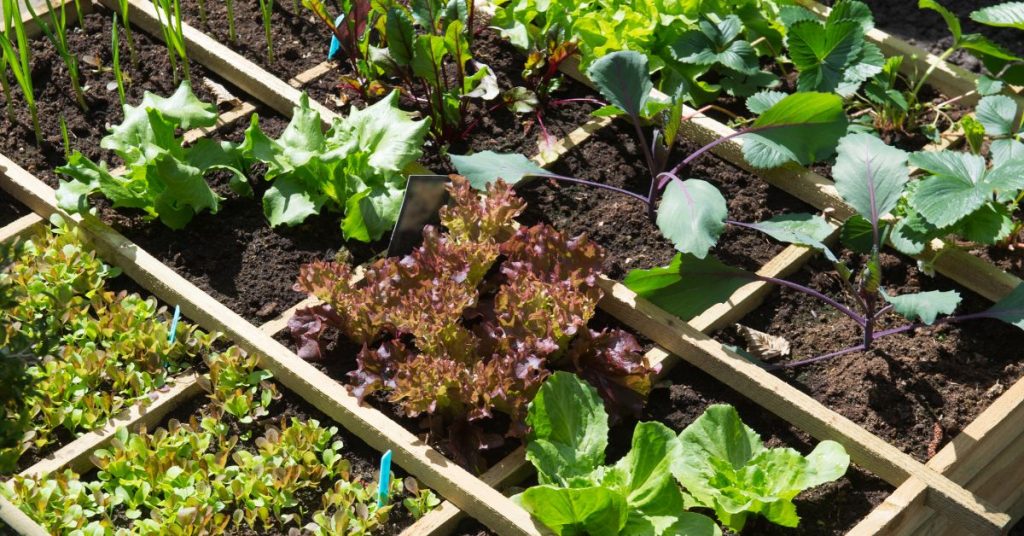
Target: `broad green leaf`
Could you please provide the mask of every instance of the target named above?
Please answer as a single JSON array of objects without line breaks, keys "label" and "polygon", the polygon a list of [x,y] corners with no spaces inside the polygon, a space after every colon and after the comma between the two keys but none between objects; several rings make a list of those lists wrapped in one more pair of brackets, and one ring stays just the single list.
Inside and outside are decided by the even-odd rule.
[{"label": "broad green leaf", "polygon": [[623,110],[632,117],[639,117],[648,99],[653,86],[650,77],[647,57],[639,52],[631,51],[617,51],[604,56],[595,61],[587,71],[587,75],[606,99],[612,104]]},{"label": "broad green leaf", "polygon": [[958,17],[938,2],[934,0],[919,0],[918,5],[919,9],[928,9],[937,12],[944,20],[950,32],[953,36],[954,42],[960,41],[962,33],[961,25]]},{"label": "broad green leaf", "polygon": [[789,31],[788,40],[791,59],[799,72],[798,87],[801,92],[814,91],[830,92],[836,90],[842,80],[846,66],[855,60],[861,50],[863,43],[863,31],[859,23],[852,21],[839,21],[826,25],[811,21],[796,23]]},{"label": "broad green leaf", "polygon": [[850,20],[858,22],[861,26],[863,31],[866,32],[874,28],[874,19],[871,10],[867,4],[858,0],[840,0],[834,4],[828,15],[827,22],[833,22]]},{"label": "broad green leaf", "polygon": [[895,223],[889,236],[890,243],[900,252],[909,255],[917,255],[923,252],[927,244],[933,239],[943,234],[940,230],[916,213],[911,213]]},{"label": "broad green leaf", "polygon": [[265,192],[262,201],[265,216],[273,228],[281,225],[294,226],[302,223],[310,216],[318,214],[320,209],[324,202],[323,196],[317,196],[314,189],[301,178],[294,174],[287,174],[278,178]]},{"label": "broad green leaf", "polygon": [[735,15],[728,15],[717,23],[705,19],[700,21],[699,28],[685,33],[669,48],[677,61],[701,65],[712,65],[719,64],[742,73],[751,74],[759,71],[757,53],[748,42],[736,39],[742,29],[742,21]]},{"label": "broad green leaf", "polygon": [[664,512],[664,504],[658,504],[664,501],[666,493],[673,491],[676,485],[673,479],[671,469],[673,461],[681,455],[681,446],[676,439],[676,433],[663,424],[656,422],[638,423],[633,434],[631,450],[613,467],[625,477],[622,486],[626,492],[628,504],[631,510],[647,511],[653,514]]},{"label": "broad green leaf", "polygon": [[531,487],[521,494],[518,499],[524,508],[556,534],[560,536],[617,536],[625,525],[628,511],[624,497],[612,490],[603,487],[561,488],[545,485]]},{"label": "broad green leaf", "polygon": [[903,151],[889,146],[873,135],[865,134],[852,134],[840,139],[837,159],[832,171],[837,189],[844,200],[848,204],[859,214],[870,222],[877,222],[879,218],[894,209],[910,176],[907,166],[907,154]]},{"label": "broad green leaf", "polygon": [[1021,119],[1016,104],[1010,97],[1003,95],[994,95],[983,97],[976,107],[977,120],[984,126],[986,134],[990,136],[1004,136],[1017,134],[1021,127]]},{"label": "broad green leaf", "polygon": [[449,155],[453,164],[461,175],[465,176],[473,187],[479,190],[485,190],[487,185],[495,181],[499,178],[510,184],[515,184],[525,177],[532,176],[545,175],[550,173],[520,153],[496,153],[492,151],[483,151],[470,155]]},{"label": "broad green leaf", "polygon": [[537,468],[539,481],[543,484],[557,484],[565,486],[570,479],[587,475],[603,464],[608,436],[607,416],[603,402],[595,389],[571,373],[555,372],[544,383],[528,409],[527,424],[533,428],[528,436],[526,457]]},{"label": "broad green leaf", "polygon": [[1003,3],[988,7],[972,12],[970,16],[974,21],[991,26],[1002,27],[1010,27],[1018,29],[1024,29],[1024,2],[1005,2]]},{"label": "broad green leaf", "polygon": [[753,95],[746,100],[746,106],[749,111],[756,115],[762,114],[787,96],[785,92],[770,90],[763,90]]},{"label": "broad green leaf", "polygon": [[978,93],[983,96],[989,96],[999,94],[1002,90],[1004,86],[1004,82],[983,74],[978,77],[976,82]]},{"label": "broad green leaf", "polygon": [[401,66],[411,65],[415,54],[415,33],[412,21],[407,11],[398,7],[393,7],[387,12],[386,30],[388,49],[392,58]]},{"label": "broad green leaf", "polygon": [[844,247],[853,251],[866,254],[871,252],[874,246],[874,233],[873,228],[870,222],[858,214],[855,214],[843,222],[840,238]]},{"label": "broad green leaf", "polygon": [[953,313],[962,299],[957,291],[931,291],[892,296],[882,291],[883,298],[892,305],[895,312],[910,320],[919,320],[928,325],[932,325],[938,315],[949,315]]},{"label": "broad green leaf", "polygon": [[632,270],[627,275],[623,283],[631,290],[665,310],[684,320],[689,320],[717,303],[726,303],[735,291],[752,280],[752,275],[740,269],[728,266],[711,256],[702,259],[691,255],[677,254],[667,266],[641,270]]},{"label": "broad green leaf", "polygon": [[799,214],[782,214],[769,219],[746,225],[767,234],[778,241],[807,246],[822,252],[833,262],[837,260],[835,256],[823,242],[832,234],[834,228],[822,217],[817,215],[797,213]]},{"label": "broad green leaf", "polygon": [[912,154],[909,162],[927,171],[931,174],[921,181],[910,197],[910,205],[929,222],[941,228],[950,226],[982,207],[994,194],[1013,192],[1024,187],[1024,162],[1011,161],[988,171],[982,156],[950,151],[936,152],[920,152]]},{"label": "broad green leaf", "polygon": [[337,119],[332,129],[332,134],[328,141],[333,151],[339,151],[346,155],[361,153],[368,154],[368,166],[379,172],[400,172],[422,155],[422,147],[430,126],[430,118],[419,121],[412,119],[411,113],[399,109],[399,93],[396,89],[385,98],[361,110],[355,109],[346,117]]},{"label": "broad green leaf", "polygon": [[753,167],[764,168],[777,167],[789,162],[795,162],[805,165],[827,158],[834,153],[836,144],[846,131],[848,122],[843,109],[842,98],[834,94],[810,92],[803,92],[787,96],[757,118],[750,130],[742,136],[744,141],[743,152],[745,158]]},{"label": "broad green leaf", "polygon": [[397,175],[383,187],[368,188],[351,195],[346,202],[346,213],[342,223],[343,235],[348,239],[354,239],[366,242],[378,240],[387,232],[392,229],[397,221],[404,197],[405,182],[403,177]]},{"label": "broad green leaf", "polygon": [[806,456],[807,466],[801,483],[802,489],[809,489],[841,478],[848,470],[850,459],[842,445],[832,440],[823,440]]},{"label": "broad green leaf", "polygon": [[690,179],[685,181],[671,180],[665,189],[658,209],[657,224],[663,235],[673,242],[677,250],[694,255],[699,258],[704,258],[717,241],[718,237],[724,229],[727,212],[727,206],[724,198],[715,186],[705,181],[697,179]]},{"label": "broad green leaf", "polygon": [[991,141],[990,150],[993,166],[1001,166],[1011,161],[1024,158],[1024,143],[1014,139],[1000,139]]},{"label": "broad green leaf", "polygon": [[218,212],[220,199],[210,188],[203,177],[203,171],[167,154],[156,158],[153,166],[148,167],[146,175],[150,184],[162,183],[162,190],[153,203],[162,223],[173,229],[181,229],[191,220],[194,215],[204,210],[214,213]]},{"label": "broad green leaf", "polygon": [[819,17],[815,13],[804,7],[795,5],[781,5],[779,8],[779,18],[785,27],[792,28],[795,24],[806,21],[819,21]]},{"label": "broad green leaf", "polygon": [[416,36],[414,44],[414,54],[412,63],[413,75],[428,80],[431,85],[437,87],[443,87],[443,60],[447,52],[444,37],[436,35],[421,35]]},{"label": "broad green leaf", "polygon": [[1024,283],[1014,288],[1012,292],[1000,300],[990,308],[979,315],[994,318],[1015,326],[1024,330]]},{"label": "broad green leaf", "polygon": [[[1001,46],[993,42],[982,34],[973,33],[963,35],[959,45],[962,48],[969,50],[982,60],[987,68],[991,66],[993,68],[992,72],[1000,72],[1003,66],[1008,62],[1020,61],[1020,58]],[[1011,81],[1013,69],[1012,67],[1003,74],[1003,80],[1012,83],[1016,83]]]},{"label": "broad green leaf", "polygon": [[1012,233],[1016,226],[1012,215],[1005,204],[989,203],[964,218],[953,228],[955,233],[969,241],[978,244],[994,245],[1003,242]]}]

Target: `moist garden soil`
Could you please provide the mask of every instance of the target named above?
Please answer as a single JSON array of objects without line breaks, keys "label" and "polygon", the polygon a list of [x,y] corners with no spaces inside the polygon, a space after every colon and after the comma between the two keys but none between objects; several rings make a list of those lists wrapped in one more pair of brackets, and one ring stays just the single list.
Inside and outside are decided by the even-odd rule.
[{"label": "moist garden soil", "polygon": [[0,190],[0,228],[31,212],[28,208],[3,190]]},{"label": "moist garden soil", "polygon": [[[872,351],[853,353],[812,365],[783,370],[779,374],[812,397],[921,461],[926,461],[1024,374],[1019,348],[1024,347],[1024,333],[1013,326],[987,319],[921,329],[911,335],[895,335],[876,340]],[[741,321],[744,325],[788,339],[792,345],[793,359],[814,357],[860,343],[860,327],[849,318],[809,296],[794,291],[776,290],[761,307]],[[883,252],[883,284],[890,294],[905,294],[933,290],[957,290],[964,299],[958,308],[959,313],[980,312],[992,304],[941,276],[932,278],[921,273],[911,261]],[[790,279],[835,297],[843,297],[841,284],[827,261],[817,257]],[[745,348],[746,342],[729,327],[718,335],[720,341]],[[902,325],[906,322],[892,313],[882,320],[879,330]]]},{"label": "moist garden soil", "polygon": [[[630,197],[601,189],[542,180],[535,180],[516,188],[529,205],[520,221],[530,225],[544,220],[569,235],[585,234],[606,249],[605,271],[611,278],[620,279],[631,270],[667,265],[677,251],[648,218],[646,205]],[[623,120],[615,120],[612,124],[599,130],[583,143],[571,149],[549,168],[555,173],[599,182],[647,195],[651,180],[633,128]],[[712,155],[699,157],[683,174],[682,178],[699,178],[711,182],[721,190],[728,203],[730,219],[747,222],[761,221],[779,214],[816,211],[807,205],[756,177]],[[726,264],[756,271],[785,248],[752,231],[727,227],[712,253]],[[684,140],[669,160],[673,165],[699,147]]]},{"label": "moist garden soil", "polygon": [[203,23],[200,14],[200,0],[183,0],[182,9],[186,23],[202,31],[278,77],[287,80],[315,66],[325,60],[332,35],[325,25],[320,22],[311,11],[303,7],[300,2],[289,0],[273,0],[271,32],[272,36],[274,61],[268,61],[265,34],[259,0],[233,0],[236,40],[232,42],[228,23],[227,2],[220,0],[204,0],[207,24]]},{"label": "moist garden soil", "polygon": [[[516,153],[532,156],[540,152],[541,148],[538,144],[542,132],[547,132],[550,142],[562,138],[590,119],[590,112],[597,108],[596,104],[581,102],[569,102],[546,107],[541,116],[542,128],[535,114],[514,114],[504,105],[495,106],[501,102],[501,96],[492,101],[470,100],[464,121],[469,131],[464,139],[454,141],[447,147],[431,139],[424,148],[423,164],[436,173],[445,174],[456,172],[446,154],[465,154],[487,150],[506,153]],[[472,47],[474,59],[490,67],[498,79],[498,86],[502,92],[526,84],[521,75],[526,57],[492,29],[482,29],[475,37]],[[345,93],[346,100],[339,86],[339,67],[309,83],[306,88],[311,98],[340,113],[344,111],[350,103],[361,108],[367,103],[356,96]],[[553,100],[580,98],[601,99],[598,95],[584,85],[563,76],[563,86],[552,96]],[[403,94],[400,105],[407,110],[421,110],[420,106]]]},{"label": "moist garden soil", "polygon": [[[365,263],[387,247],[385,241],[368,244],[353,241],[345,242],[340,229],[341,215],[325,210],[299,226],[270,228],[263,213],[261,199],[270,184],[262,178],[266,167],[258,163],[246,174],[256,196],[252,198],[239,196],[228,188],[229,175],[222,172],[211,173],[208,177],[212,187],[224,200],[217,215],[206,212],[198,215],[182,230],[174,231],[155,221],[146,220],[138,211],[104,209],[104,219],[128,238],[216,299],[256,325],[266,322],[301,300],[304,296],[292,290],[301,266],[314,260],[330,260],[342,249],[347,250],[355,264]],[[265,109],[259,109],[260,127],[270,137],[277,138],[288,124],[288,119]],[[242,142],[249,120],[239,120],[216,135],[218,140]]]},{"label": "moist garden soil", "polygon": [[[68,28],[69,49],[80,57],[81,84],[87,88],[85,98],[90,110],[83,112],[75,100],[65,65],[51,43],[43,37],[31,41],[32,57],[32,77],[44,141],[40,147],[36,146],[29,109],[19,88],[14,84],[13,121],[4,113],[0,115],[0,152],[51,186],[56,187],[59,179],[53,169],[67,163],[59,120],[63,116],[67,123],[72,152],[76,149],[95,161],[104,158],[109,159],[114,155],[100,147],[100,140],[108,133],[107,128],[124,120],[116,88],[107,89],[115,80],[112,70],[111,42],[113,13],[96,5],[94,13],[86,14],[83,27]],[[142,100],[145,90],[166,98],[179,87],[173,79],[165,45],[138,29],[133,32],[138,60],[138,67],[132,65],[123,31],[120,38],[121,64],[125,77],[128,104],[136,105]],[[222,83],[201,65],[191,62],[191,72],[194,93],[204,102],[215,102],[214,94],[202,82],[207,78]]]}]

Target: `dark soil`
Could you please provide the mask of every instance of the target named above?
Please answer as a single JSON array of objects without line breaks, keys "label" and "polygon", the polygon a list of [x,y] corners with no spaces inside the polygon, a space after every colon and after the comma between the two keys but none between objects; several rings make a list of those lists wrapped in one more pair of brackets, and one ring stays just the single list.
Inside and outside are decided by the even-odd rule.
[{"label": "dark soil", "polygon": [[[116,88],[107,89],[115,80],[111,68],[111,36],[112,12],[96,5],[95,12],[85,16],[84,28],[71,29],[68,34],[69,47],[80,57],[81,84],[88,87],[85,98],[90,110],[82,113],[75,100],[65,65],[51,44],[44,37],[32,41],[32,77],[44,141],[40,148],[36,146],[29,109],[19,89],[15,91],[13,107],[16,116],[13,122],[4,114],[0,114],[0,151],[51,186],[57,186],[57,176],[52,170],[66,162],[59,120],[63,116],[67,123],[72,150],[78,150],[91,159],[109,158],[110,153],[100,148],[100,141],[107,133],[107,126],[121,122],[123,115]],[[168,97],[179,85],[173,81],[165,45],[137,28],[133,33],[139,62],[136,69],[129,60],[127,41],[121,33],[121,61],[126,80],[127,101],[131,104],[139,104],[145,91]],[[205,102],[214,102],[214,97],[202,82],[206,78],[220,82],[204,68],[192,61],[191,72],[194,92]]]},{"label": "dark soil", "polygon": [[[781,372],[781,376],[826,405],[923,462],[959,432],[1024,373],[1018,350],[1024,343],[1024,332],[995,320],[978,320],[965,323],[922,329],[911,335],[896,335],[877,340],[873,351],[848,354],[828,361]],[[742,321],[753,328],[787,338],[792,344],[794,358],[809,358],[859,344],[860,328],[851,320],[807,295],[791,291],[776,292],[757,310]],[[991,303],[942,277],[927,278],[910,262],[889,254],[882,254],[883,283],[892,295],[932,290],[958,290],[964,299],[957,310],[962,313],[981,312]],[[832,296],[843,297],[841,285],[825,260],[819,258],[790,278]],[[730,329],[720,333],[720,340],[743,347],[744,341]],[[897,327],[906,323],[895,315],[885,317],[879,329]]]},{"label": "dark soil", "polygon": [[325,60],[332,35],[327,27],[299,2],[288,0],[275,0],[273,6],[271,31],[272,35],[274,62],[267,61],[266,40],[259,0],[233,0],[236,41],[232,43],[228,22],[227,3],[219,0],[204,0],[207,24],[203,24],[200,14],[200,0],[183,0],[182,9],[187,23],[201,30],[278,77],[287,80]]},{"label": "dark soil", "polygon": [[[493,101],[471,100],[465,116],[465,123],[468,131],[463,139],[454,141],[447,147],[434,141],[429,142],[425,148],[424,165],[438,173],[450,173],[455,171],[447,156],[448,152],[459,154],[489,150],[497,152],[512,152],[533,156],[540,152],[539,142],[544,131],[554,140],[563,137],[587,121],[590,113],[598,106],[587,103],[572,102],[550,106],[544,109],[542,117],[543,129],[539,125],[535,115],[518,115],[511,112],[504,105],[488,110],[500,102],[500,97]],[[498,84],[501,91],[526,84],[521,75],[525,60],[524,56],[495,31],[485,28],[476,37],[473,44],[474,59],[489,66],[498,78]],[[341,92],[338,79],[339,68],[313,81],[305,88],[313,99],[340,112],[350,103],[362,108],[367,104],[358,96]],[[598,98],[596,94],[585,86],[566,77],[562,87],[552,99],[587,98]],[[422,111],[422,107],[404,95],[401,104],[404,109]]]},{"label": "dark soil", "polygon": [[[228,189],[229,176],[220,172],[209,176],[212,187],[225,199],[218,214],[204,213],[196,216],[184,230],[174,231],[157,222],[145,220],[138,212],[104,210],[104,218],[127,237],[216,299],[255,324],[265,322],[301,300],[304,296],[291,290],[301,265],[317,259],[331,259],[344,247],[352,254],[351,262],[362,263],[386,248],[386,243],[344,242],[340,228],[340,215],[326,211],[296,227],[271,228],[264,217],[260,200],[270,183],[263,180],[264,166],[258,165],[247,175],[257,197],[251,199],[238,196]],[[288,124],[288,120],[272,111],[260,109],[260,126],[266,134],[276,139]],[[218,135],[218,139],[240,143],[250,122],[242,120]]]},{"label": "dark soil", "polygon": [[[864,0],[870,7],[874,16],[875,23],[878,28],[938,55],[945,51],[952,43],[952,37],[945,23],[939,14],[930,10],[918,9],[917,2],[910,0]],[[959,17],[964,33],[981,33],[1003,47],[1018,55],[1024,54],[1024,32],[1011,28],[996,28],[976,23],[969,18],[970,13],[981,8],[1002,3],[1004,0],[947,0],[940,3]],[[949,61],[974,72],[980,72],[982,66],[979,60],[962,49],[951,56]],[[831,5],[833,1],[822,2]]]},{"label": "dark soil", "polygon": [[[529,204],[522,221],[526,224],[545,221],[570,234],[585,233],[606,249],[605,272],[612,278],[621,279],[628,271],[669,264],[676,251],[647,216],[646,206],[633,198],[596,188],[561,183],[553,185],[548,181],[535,181],[517,188]],[[646,195],[650,184],[650,175],[640,151],[634,130],[623,121],[617,121],[596,133],[584,143],[570,150],[550,168],[555,173],[604,183]],[[684,178],[699,178],[710,181],[721,190],[728,203],[730,219],[747,222],[758,221],[780,214],[794,212],[813,212],[812,208],[754,176],[714,156],[703,156],[684,172]],[[712,252],[727,264],[756,271],[784,248],[756,232],[728,227]],[[669,161],[677,162],[698,147],[684,142]]]},{"label": "dark soil", "polygon": [[1,189],[0,192],[0,226],[4,226],[25,215],[31,212],[27,207]]},{"label": "dark soil", "polygon": [[[338,430],[334,437],[343,443],[342,456],[351,463],[351,480],[375,483],[381,454],[341,426],[333,424],[333,420],[296,394],[277,384],[281,398],[273,402],[268,409],[269,416],[249,424],[243,424],[226,414],[221,420],[229,425],[228,436],[236,435],[241,439],[235,448],[256,452],[256,439],[264,434],[269,426],[280,429],[282,420],[290,422],[294,419],[303,422],[313,419],[326,427],[335,426]],[[210,411],[205,396],[197,396],[173,411],[165,420],[163,426],[172,418],[187,423],[192,416],[199,419]],[[411,514],[396,499],[399,506],[390,513],[388,523],[373,534],[385,536],[397,535],[414,521]],[[306,490],[296,495],[301,505],[294,510],[310,514],[322,508],[322,495],[334,482],[326,482],[321,490]],[[257,532],[244,527],[240,528],[233,527],[225,534],[283,536],[288,534],[289,526]],[[396,479],[403,479],[407,474],[397,466],[392,466]]]},{"label": "dark soil", "polygon": [[[1004,245],[981,246],[965,242],[961,244],[973,254],[987,260],[999,268],[1018,277],[1024,277],[1024,250],[1015,245],[1013,250]],[[1015,239],[1019,243],[1024,242],[1024,239],[1019,232]]]}]

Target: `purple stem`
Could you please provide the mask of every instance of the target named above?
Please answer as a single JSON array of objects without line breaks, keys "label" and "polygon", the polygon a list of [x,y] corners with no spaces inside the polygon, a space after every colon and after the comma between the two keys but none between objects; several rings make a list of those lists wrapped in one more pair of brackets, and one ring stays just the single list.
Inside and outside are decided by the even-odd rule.
[{"label": "purple stem", "polygon": [[785,287],[802,292],[825,302],[852,319],[862,327],[866,325],[866,319],[851,309],[826,295],[813,289],[787,280],[765,276],[754,273],[749,275],[751,278]]},{"label": "purple stem", "polygon": [[581,102],[594,104],[600,106],[607,106],[607,103],[601,101],[597,99],[589,98],[568,98],[564,99],[559,99],[553,100],[549,102],[549,106],[559,106],[565,104],[576,102]]},{"label": "purple stem", "polygon": [[634,198],[646,204],[650,204],[649,199],[643,195],[620,188],[609,185],[587,180],[571,177],[564,176],[552,173],[533,173],[528,175],[530,176],[545,178],[603,189],[611,191]]},{"label": "purple stem", "polygon": [[865,348],[863,344],[834,352],[811,358],[768,366],[766,370],[776,370],[801,366],[818,362],[834,358],[839,356],[864,350]]}]

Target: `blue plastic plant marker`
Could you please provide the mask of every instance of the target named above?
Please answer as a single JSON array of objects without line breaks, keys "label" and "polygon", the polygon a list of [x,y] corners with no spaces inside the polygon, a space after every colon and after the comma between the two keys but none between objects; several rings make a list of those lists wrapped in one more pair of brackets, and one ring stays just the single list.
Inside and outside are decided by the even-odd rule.
[{"label": "blue plastic plant marker", "polygon": [[392,451],[388,450],[382,455],[380,466],[380,476],[378,494],[378,508],[383,508],[388,500],[391,476],[391,471]]},{"label": "blue plastic plant marker", "polygon": [[[336,56],[340,49],[341,44],[336,35],[333,35],[331,41],[327,58],[332,60]],[[345,14],[343,13],[336,18],[335,23],[334,23],[336,27],[341,25],[344,20]]]},{"label": "blue plastic plant marker", "polygon": [[180,306],[176,305],[173,316],[168,339],[169,343],[172,344],[175,342],[176,334],[176,330],[179,322],[180,316]]}]

